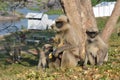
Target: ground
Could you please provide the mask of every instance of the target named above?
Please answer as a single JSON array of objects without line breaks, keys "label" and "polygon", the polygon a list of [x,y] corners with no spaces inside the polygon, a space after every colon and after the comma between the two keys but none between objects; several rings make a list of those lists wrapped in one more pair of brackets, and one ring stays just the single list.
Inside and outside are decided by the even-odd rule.
[{"label": "ground", "polygon": [[[22,45],[22,49],[24,53],[22,53],[22,58],[20,63],[12,63],[10,56],[3,50],[3,43],[7,41],[11,42],[11,46],[13,44],[13,40],[15,39],[10,39],[14,37],[7,36],[9,37],[5,37],[6,41],[2,40],[0,40],[0,49],[1,47],[0,56],[0,80],[120,80],[120,45],[120,36],[118,36],[116,32],[114,32],[111,37],[109,41],[109,59],[107,63],[105,63],[101,66],[93,66],[89,65],[88,67],[90,68],[87,70],[82,70],[82,68],[80,67],[71,68],[67,69],[48,69],[45,71],[35,69],[37,68],[38,61],[38,57],[37,54],[33,54],[37,52],[36,51],[35,44],[34,46],[30,45],[20,44],[21,45]],[[47,36],[48,38],[52,36],[54,36],[54,32],[50,31],[39,31],[35,32],[27,32],[26,34],[29,39],[33,34],[37,34]],[[99,22],[98,24],[102,24],[99,26],[102,26],[103,22]],[[40,48],[42,44],[41,44],[36,47],[39,48]],[[19,44],[15,44],[18,45],[20,45]],[[45,43],[47,42],[42,42]],[[103,21],[102,19],[101,21]]]}]

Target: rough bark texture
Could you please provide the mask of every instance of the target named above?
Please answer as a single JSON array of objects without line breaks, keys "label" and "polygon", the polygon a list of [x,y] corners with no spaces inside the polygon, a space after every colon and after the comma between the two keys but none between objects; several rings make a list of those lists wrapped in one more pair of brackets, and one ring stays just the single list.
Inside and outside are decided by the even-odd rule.
[{"label": "rough bark texture", "polygon": [[101,36],[104,41],[107,42],[108,42],[109,39],[114,29],[118,19],[120,15],[120,0],[117,0],[116,4],[111,16],[107,22]]},{"label": "rough bark texture", "polygon": [[84,29],[84,28],[93,27],[97,27],[96,21],[94,15],[91,3],[91,0],[61,0],[61,1],[63,4],[65,11],[66,14],[71,22],[72,25],[78,24],[79,25],[79,29],[80,27]]},{"label": "rough bark texture", "polygon": [[79,43],[81,47],[81,54],[85,54],[85,48],[86,34],[85,35],[86,28],[92,27],[96,27],[97,29],[96,21],[93,13],[91,4],[91,0],[61,0],[63,8],[66,14],[69,19],[70,23],[72,26],[73,27],[75,28],[78,35],[78,39],[80,40],[80,43]]}]

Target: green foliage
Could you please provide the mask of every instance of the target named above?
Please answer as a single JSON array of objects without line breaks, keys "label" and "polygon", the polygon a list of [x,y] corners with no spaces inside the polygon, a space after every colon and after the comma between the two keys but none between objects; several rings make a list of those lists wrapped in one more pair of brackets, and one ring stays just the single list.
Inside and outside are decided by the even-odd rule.
[{"label": "green foliage", "polygon": [[41,9],[37,8],[31,7],[28,9],[35,11],[39,11]]},{"label": "green foliage", "polygon": [[41,0],[36,0],[39,2],[41,2]]},{"label": "green foliage", "polygon": [[98,3],[97,2],[96,0],[91,0],[92,6],[94,6]]},{"label": "green foliage", "polygon": [[7,11],[8,9],[8,4],[4,2],[2,2],[0,0],[0,11]]},{"label": "green foliage", "polygon": [[50,15],[55,14],[59,14],[57,15],[63,14],[62,9],[57,9],[59,10],[50,10],[47,12],[45,13]]},{"label": "green foliage", "polygon": [[108,19],[108,17],[105,17],[101,18],[96,18],[97,22],[97,25],[100,31],[102,31]]},{"label": "green foliage", "polygon": [[25,30],[26,28],[26,27],[22,25],[21,28],[21,30]]},{"label": "green foliage", "polygon": [[94,6],[104,1],[106,2],[117,1],[115,0],[91,0],[92,6]]}]

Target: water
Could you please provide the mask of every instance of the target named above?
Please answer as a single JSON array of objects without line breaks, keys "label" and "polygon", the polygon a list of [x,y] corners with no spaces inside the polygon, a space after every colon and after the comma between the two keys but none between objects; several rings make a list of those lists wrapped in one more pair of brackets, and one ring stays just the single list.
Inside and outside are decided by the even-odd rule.
[{"label": "water", "polygon": [[22,29],[20,28],[24,27],[26,30],[27,28],[27,19],[22,19],[18,21],[8,21],[0,22],[0,35],[6,34],[20,30]]},{"label": "water", "polygon": [[[9,33],[17,31],[23,29],[21,28],[27,29],[28,23],[27,19],[22,19],[18,21],[8,21],[0,22],[0,35],[8,34]],[[37,13],[40,11],[33,11],[26,8],[21,8],[23,9],[17,9],[16,11],[21,13],[25,15],[30,12],[37,12]],[[53,20],[57,18],[59,16],[57,15],[49,15],[48,18]],[[7,27],[9,28],[6,28]]]}]

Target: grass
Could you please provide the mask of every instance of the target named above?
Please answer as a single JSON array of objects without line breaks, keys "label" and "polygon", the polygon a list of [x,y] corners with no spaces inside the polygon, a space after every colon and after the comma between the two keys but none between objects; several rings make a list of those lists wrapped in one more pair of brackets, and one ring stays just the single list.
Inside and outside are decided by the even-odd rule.
[{"label": "grass", "polygon": [[50,15],[55,14],[59,15],[62,14],[63,14],[63,13],[62,9],[52,10],[54,9],[47,11],[46,14]]},{"label": "grass", "polygon": [[[11,62],[11,58],[10,57],[6,52],[2,51],[0,51],[0,80],[120,80],[120,75],[119,77],[120,71],[120,37],[115,33],[113,33],[109,41],[109,59],[107,63],[105,63],[101,66],[89,66],[89,70],[82,70],[82,68],[80,67],[71,68],[67,69],[47,69],[45,72],[41,70],[36,70],[38,61],[38,56],[32,53],[33,54],[29,53],[28,52],[31,48],[34,52],[35,50],[35,46],[33,45],[29,45],[19,44],[17,45],[22,45],[23,50],[26,51],[26,52],[22,53],[22,58],[20,63],[15,63],[15,64]],[[37,34],[49,37],[54,36],[54,32],[50,31],[32,31],[28,31],[26,32],[25,32],[28,38],[30,38],[34,35]],[[1,49],[6,41],[9,41],[13,46],[14,36],[6,36],[5,39],[7,40],[1,40],[0,43]],[[96,21],[98,21],[98,25],[100,25],[102,29],[102,27],[107,19],[105,18],[100,18]],[[43,44],[41,44],[36,47],[40,48]],[[42,42],[45,43],[47,42]]]},{"label": "grass", "polygon": [[[62,9],[52,9],[48,10],[46,13],[45,11],[46,14],[51,15],[55,14],[59,15],[63,14],[63,13]],[[31,10],[35,11],[39,11],[39,8],[28,8]]]}]

